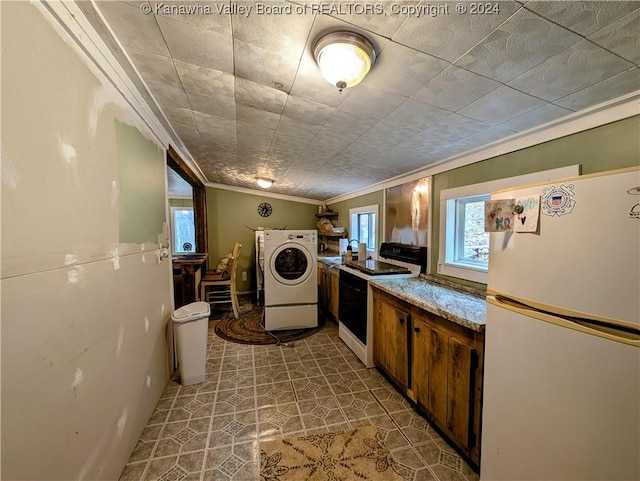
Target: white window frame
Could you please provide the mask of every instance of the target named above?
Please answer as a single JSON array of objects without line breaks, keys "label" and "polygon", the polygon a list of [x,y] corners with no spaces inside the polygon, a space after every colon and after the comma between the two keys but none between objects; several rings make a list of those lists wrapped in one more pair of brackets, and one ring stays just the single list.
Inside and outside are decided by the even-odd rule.
[{"label": "white window frame", "polygon": [[[175,217],[174,212],[177,210],[189,210],[194,211],[194,207],[192,206],[178,207],[180,206],[170,206],[171,238],[172,253],[178,255],[188,254],[181,251],[176,253],[175,236],[176,231],[175,224]],[[194,251],[190,253],[196,252],[195,239],[194,240]],[[194,225],[195,223],[195,216],[194,218]],[[195,224],[194,226],[194,233],[195,231]]]},{"label": "white window frame", "polygon": [[379,205],[373,205],[365,206],[349,209],[349,233],[350,235],[349,240],[357,239],[359,243],[359,238],[355,236],[357,233],[357,216],[360,214],[373,214],[375,219],[375,228],[373,233],[374,237],[372,244],[373,244],[373,249],[367,247],[367,256],[371,256],[373,259],[377,258],[377,250],[380,228]]},{"label": "white window frame", "polygon": [[538,172],[455,188],[442,190],[440,194],[439,258],[437,268],[438,274],[464,279],[475,282],[487,284],[488,280],[488,270],[489,266],[485,267],[479,263],[463,262],[456,262],[454,257],[456,242],[461,243],[462,239],[455,234],[461,230],[456,229],[456,206],[460,204],[456,200],[486,195],[494,191],[507,189],[527,184],[545,182],[561,178],[574,177],[580,174],[580,165],[573,165],[565,167]]},{"label": "white window frame", "polygon": [[447,265],[453,265],[473,270],[478,270],[482,272],[486,272],[488,268],[488,261],[477,261],[461,258],[460,252],[464,253],[464,236],[458,234],[464,232],[464,210],[467,203],[478,202],[483,202],[490,199],[490,194],[481,194],[452,199],[447,200],[447,233],[454,232],[454,236],[448,236],[447,240],[445,257]]}]

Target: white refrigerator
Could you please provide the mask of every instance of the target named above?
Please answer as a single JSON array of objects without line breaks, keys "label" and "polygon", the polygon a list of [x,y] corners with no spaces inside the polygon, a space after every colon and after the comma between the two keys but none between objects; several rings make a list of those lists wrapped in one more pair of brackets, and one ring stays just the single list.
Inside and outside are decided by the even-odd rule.
[{"label": "white refrigerator", "polygon": [[[480,481],[567,480],[640,480],[640,169],[625,169],[493,193],[492,199],[518,199],[521,205],[529,205],[531,215],[537,198],[539,216],[536,232],[496,232],[491,234],[488,285]],[[514,225],[527,220],[514,213]]]}]

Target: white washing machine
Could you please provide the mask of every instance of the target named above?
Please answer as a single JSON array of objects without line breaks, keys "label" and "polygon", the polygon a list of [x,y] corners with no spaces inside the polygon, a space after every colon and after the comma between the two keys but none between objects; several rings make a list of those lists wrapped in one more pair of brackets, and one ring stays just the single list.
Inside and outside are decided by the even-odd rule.
[{"label": "white washing machine", "polygon": [[265,262],[264,275],[265,330],[276,330],[318,327],[317,298],[317,230],[272,230],[264,232],[264,258]]}]

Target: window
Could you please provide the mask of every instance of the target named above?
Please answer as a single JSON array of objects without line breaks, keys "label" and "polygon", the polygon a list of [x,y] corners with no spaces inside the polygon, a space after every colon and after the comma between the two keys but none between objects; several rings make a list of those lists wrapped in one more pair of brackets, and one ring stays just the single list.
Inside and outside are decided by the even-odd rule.
[{"label": "window", "polygon": [[484,202],[490,199],[490,192],[537,182],[542,182],[579,175],[579,165],[567,167],[456,188],[443,190],[440,194],[440,232],[438,273],[486,284],[488,279],[490,240],[489,234],[484,232]]},{"label": "window", "polygon": [[368,253],[375,254],[377,247],[376,235],[377,227],[378,205],[373,205],[351,209],[349,210],[350,218],[350,239],[355,239],[360,243],[366,243]]},{"label": "window", "polygon": [[357,237],[360,242],[366,243],[369,250],[375,250],[375,213],[363,213],[361,214],[356,214],[355,228],[357,233]]},{"label": "window", "polygon": [[445,217],[445,244],[440,253],[441,258],[444,250],[444,262],[440,262],[438,266],[438,272],[444,274],[482,282],[488,270],[489,234],[484,232],[484,202],[490,199],[488,192],[477,195],[473,195],[448,199],[444,202],[444,211],[440,215]]},{"label": "window", "polygon": [[488,266],[489,240],[489,234],[484,231],[484,202],[490,199],[490,195],[482,195],[450,200],[449,202],[454,204],[449,207],[455,212],[454,221],[456,224],[454,230],[454,245],[451,253],[453,262],[464,264],[486,270]]},{"label": "window", "polygon": [[194,210],[192,207],[171,207],[171,218],[173,237],[173,253],[184,253],[195,252],[195,233]]}]

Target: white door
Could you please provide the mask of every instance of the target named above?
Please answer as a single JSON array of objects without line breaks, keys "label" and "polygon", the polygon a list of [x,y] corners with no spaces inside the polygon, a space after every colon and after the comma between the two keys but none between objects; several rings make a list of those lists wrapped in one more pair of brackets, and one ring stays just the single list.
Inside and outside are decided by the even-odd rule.
[{"label": "white door", "polygon": [[640,465],[638,458],[640,447],[640,348],[558,326],[488,304],[485,349],[481,481],[546,480],[640,480]]}]

